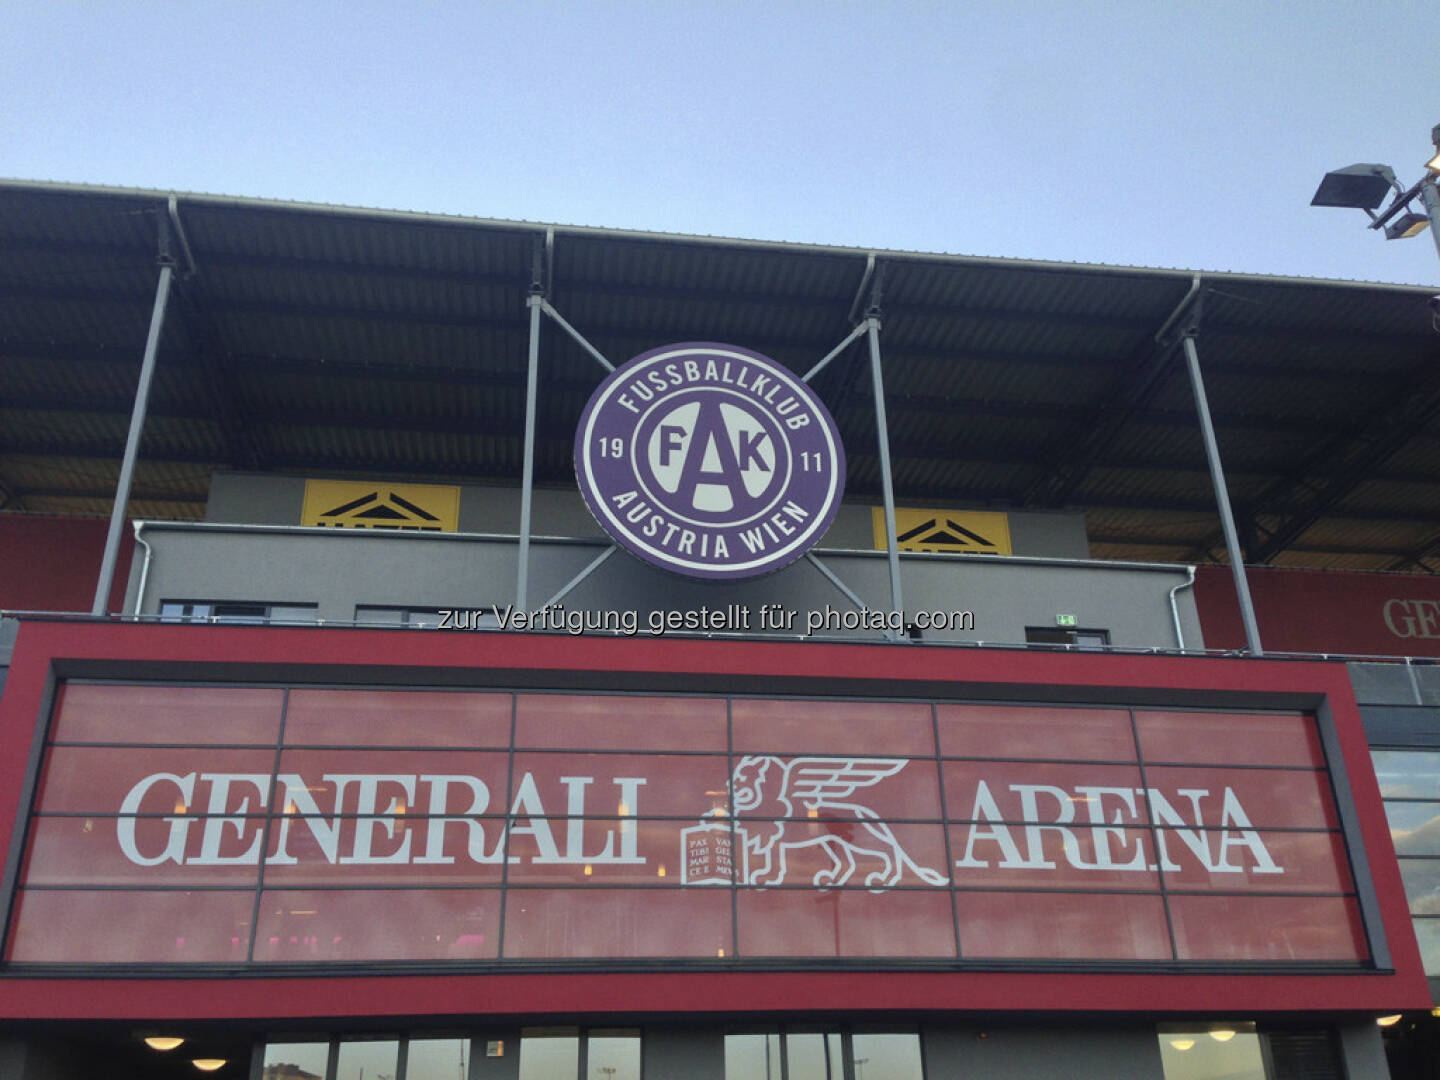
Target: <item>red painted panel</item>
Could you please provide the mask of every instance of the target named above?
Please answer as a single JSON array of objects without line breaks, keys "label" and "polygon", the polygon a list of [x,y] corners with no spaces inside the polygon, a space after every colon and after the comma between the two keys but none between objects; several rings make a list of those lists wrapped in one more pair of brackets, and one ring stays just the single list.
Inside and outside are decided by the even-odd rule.
[{"label": "red painted panel", "polygon": [[751,957],[939,957],[955,955],[953,923],[948,890],[914,890],[883,893],[849,889],[823,891],[779,889],[773,890],[740,890],[737,901],[740,955]]},{"label": "red painted panel", "polygon": [[1225,830],[1207,830],[1190,834],[1192,843],[1202,843],[1210,853],[1208,862],[1192,857],[1185,842],[1167,830],[1167,852],[1178,869],[1164,871],[1167,890],[1190,891],[1346,893],[1354,890],[1342,837],[1335,832],[1292,832]]},{"label": "red painted panel", "polygon": [[1169,899],[1178,957],[1182,960],[1205,960],[1238,962],[1262,960],[1358,962],[1369,956],[1356,902],[1348,897],[1281,897],[1176,895]]},{"label": "red painted panel", "polygon": [[1137,766],[1038,762],[973,762],[945,761],[942,767],[949,820],[1070,822],[1074,821],[1131,825],[1148,823],[1141,772]]},{"label": "red painted panel", "polygon": [[1060,828],[980,825],[950,826],[951,851],[955,863],[954,878],[957,888],[1123,889],[1129,891],[1157,891],[1160,886],[1150,829],[1079,826]]},{"label": "red painted panel", "polygon": [[[1262,642],[1267,651],[1440,657],[1440,579],[1432,575],[1247,567],[1247,577]],[[1222,567],[1200,567],[1194,591],[1207,648],[1241,648],[1246,644],[1230,570]]]},{"label": "red painted panel", "polygon": [[963,892],[956,895],[962,956],[973,958],[1010,958],[1039,957],[1105,960],[1170,960],[1172,955],[1167,933],[1164,908],[1159,895],[1111,893],[981,892]]},{"label": "red painted panel", "polygon": [[500,891],[487,889],[417,890],[267,890],[261,894],[255,948],[256,961],[290,963],[409,959],[442,961],[491,959],[496,956]]},{"label": "red painted panel", "polygon": [[[267,789],[275,758],[274,749],[150,748],[120,748],[63,746],[50,749],[39,789],[38,808],[43,812],[174,814],[210,810],[217,813],[264,813],[262,787]],[[206,774],[236,774],[236,780],[217,786],[202,777]],[[124,805],[132,793],[136,801],[132,807]]]},{"label": "red painted panel", "polygon": [[1329,829],[1338,827],[1328,776],[1319,770],[1206,768],[1200,767],[1145,766],[1147,786],[1162,793],[1166,804],[1153,803],[1154,814],[1165,824],[1174,824],[1168,813],[1171,809],[1187,826],[1202,823],[1215,826],[1233,824],[1277,828],[1310,828]]},{"label": "red painted panel", "polygon": [[[39,817],[32,829],[24,879],[27,885],[109,885],[183,888],[206,885],[253,886],[257,882],[262,818],[214,818],[170,816],[166,818],[100,817]],[[120,907],[137,902],[134,894],[115,894],[111,901]]]},{"label": "red painted panel", "polygon": [[1067,708],[1032,705],[940,705],[937,709],[941,753],[946,756],[1003,759],[1062,759],[1080,761],[1134,761],[1137,753],[1128,710]]},{"label": "red painted panel", "polygon": [[1161,762],[1291,766],[1323,769],[1325,762],[1313,719],[1300,714],[1267,714],[1180,712],[1136,710],[1135,719],[1141,754],[1147,764]]},{"label": "red painted panel", "polygon": [[290,746],[320,745],[335,746],[394,745],[449,747],[508,747],[510,735],[511,695],[500,693],[436,692],[296,689],[291,692],[285,718],[285,743]]},{"label": "red painted panel", "polygon": [[60,742],[130,743],[156,745],[274,745],[277,740],[284,691],[268,689],[79,684],[67,683],[61,688],[52,738]]},{"label": "red painted panel", "polygon": [[935,743],[930,705],[924,704],[789,700],[737,700],[731,704],[735,753],[740,754],[763,753],[828,754],[907,757],[935,755]]},{"label": "red painted panel", "polygon": [[531,748],[576,748],[613,750],[706,751],[727,752],[726,712],[724,699],[670,698],[623,695],[519,694],[516,701],[516,746]]},{"label": "red painted panel", "polygon": [[[0,610],[90,612],[93,602],[108,530],[108,519],[0,512],[0,605]],[[124,522],[108,610],[115,613],[122,610],[134,547],[132,521]]]},{"label": "red painted panel", "polygon": [[733,955],[729,889],[586,890],[558,889],[514,890],[508,898],[505,919],[505,953],[507,957],[537,959],[632,957],[678,957],[715,958]]},{"label": "red painted panel", "polygon": [[70,890],[20,890],[17,916],[7,959],[12,962],[103,963],[149,962],[195,964],[227,964],[244,962],[255,895],[253,891],[148,891],[123,893]]}]

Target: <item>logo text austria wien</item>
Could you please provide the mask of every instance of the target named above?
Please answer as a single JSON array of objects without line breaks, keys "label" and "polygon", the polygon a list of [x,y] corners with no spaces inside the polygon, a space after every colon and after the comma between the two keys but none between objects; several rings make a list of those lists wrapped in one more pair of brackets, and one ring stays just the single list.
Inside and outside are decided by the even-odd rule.
[{"label": "logo text austria wien", "polygon": [[737,580],[774,571],[797,559],[819,540],[834,518],[844,491],[845,454],[833,421],[825,407],[792,372],[764,356],[736,346],[705,343],[667,345],[639,355],[610,374],[588,402],[575,436],[575,466],[581,492],[599,522],[623,547],[646,562],[691,577]]}]

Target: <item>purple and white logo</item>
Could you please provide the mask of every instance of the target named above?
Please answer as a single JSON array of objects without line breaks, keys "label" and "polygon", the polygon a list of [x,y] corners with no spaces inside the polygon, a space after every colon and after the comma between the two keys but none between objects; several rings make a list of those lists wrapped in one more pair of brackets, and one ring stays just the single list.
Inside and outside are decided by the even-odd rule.
[{"label": "purple and white logo", "polygon": [[827,409],[794,374],[762,355],[734,346],[706,343],[681,343],[650,350],[616,369],[595,391],[582,414],[575,441],[575,464],[580,490],[596,519],[618,543],[646,562],[687,576],[721,580],[748,578],[777,570],[803,555],[831,525],[843,494],[845,474],[844,448]]}]

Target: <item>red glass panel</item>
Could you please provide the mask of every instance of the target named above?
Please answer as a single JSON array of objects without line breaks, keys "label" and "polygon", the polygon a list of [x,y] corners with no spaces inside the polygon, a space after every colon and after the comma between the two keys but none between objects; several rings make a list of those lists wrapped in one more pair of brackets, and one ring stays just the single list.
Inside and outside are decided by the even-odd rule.
[{"label": "red glass panel", "polygon": [[1135,716],[1142,758],[1147,762],[1189,762],[1211,764],[1278,765],[1321,768],[1325,762],[1313,719],[1303,714],[1270,714],[1175,712],[1137,710]]},{"label": "red glass panel", "polygon": [[1166,850],[1172,864],[1181,869],[1163,873],[1167,889],[1239,892],[1308,892],[1341,893],[1353,890],[1343,839],[1339,833],[1238,830],[1190,831],[1188,841],[1177,838],[1167,829]]},{"label": "red glass panel", "polygon": [[523,747],[566,749],[708,751],[723,753],[727,750],[726,701],[722,698],[675,698],[617,695],[521,694],[516,703],[516,745]]},{"label": "red glass panel", "polygon": [[949,705],[937,706],[941,753],[946,756],[1003,759],[1057,759],[1081,761],[1133,761],[1136,757],[1135,742],[1127,710],[1054,707],[1038,705]]},{"label": "red glass panel", "polygon": [[256,885],[264,818],[207,818],[196,815],[172,815],[165,818],[101,817],[41,817],[34,819],[23,882],[29,885],[120,885],[141,886]]},{"label": "red glass panel", "polygon": [[1175,895],[1169,901],[1178,957],[1182,960],[1230,961],[1362,961],[1369,957],[1359,911],[1352,897],[1207,896]]},{"label": "red glass panel", "polygon": [[[275,757],[274,749],[251,750],[58,747],[50,749],[36,798],[39,812],[119,813],[123,810],[149,814],[166,814],[210,810],[212,798],[220,800],[219,810],[229,813],[264,811],[262,789],[268,788]],[[231,776],[217,788],[214,781],[203,779],[202,774]]]},{"label": "red glass panel", "polygon": [[677,815],[699,819],[726,804],[728,760],[722,756],[641,754],[579,754],[527,752],[515,756],[515,785],[512,804],[523,813],[609,815]]},{"label": "red glass panel", "polygon": [[982,823],[949,826],[955,885],[960,888],[1007,887],[1066,889],[1113,888],[1131,890],[1159,890],[1150,830],[1081,825],[1050,827]]},{"label": "red glass panel", "polygon": [[1143,785],[1138,767],[1121,765],[947,761],[942,765],[947,815],[951,821],[989,820],[1056,822],[1077,821],[1087,823],[1134,825],[1149,821],[1144,798],[1137,792]]},{"label": "red glass panel", "polygon": [[424,691],[328,690],[292,689],[285,719],[285,743],[290,746],[313,745],[363,746],[387,745],[455,747],[508,747],[510,732],[511,697],[508,693]]},{"label": "red glass panel", "polygon": [[255,895],[253,891],[80,891],[22,890],[8,960],[19,963],[239,963],[245,960]]},{"label": "red glass panel", "polygon": [[64,684],[59,691],[52,739],[64,742],[118,742],[157,745],[276,744],[284,691],[264,688]]},{"label": "red glass panel", "polygon": [[1160,895],[1109,893],[1049,893],[959,892],[956,896],[962,957],[975,958],[1169,960],[1171,956],[1164,911]]},{"label": "red glass panel", "polygon": [[876,893],[861,889],[810,890],[806,889],[739,890],[738,895],[738,919],[740,952],[747,957],[955,957],[954,929],[948,890],[900,890]]},{"label": "red glass panel", "polygon": [[936,762],[923,759],[749,755],[737,758],[732,779],[737,813],[743,818],[820,817],[845,820],[873,817],[940,820],[940,801]]},{"label": "red glass panel", "polygon": [[943,831],[940,825],[896,824],[870,820],[830,821],[816,819],[769,822],[741,820],[745,843],[739,866],[746,882],[758,885],[841,886],[943,885],[949,881]]},{"label": "red glass panel", "polygon": [[[426,750],[370,750],[286,750],[281,754],[279,790],[273,802],[278,810],[292,806],[300,813],[313,803],[322,813],[388,813],[394,810],[403,813],[469,814],[504,813],[509,757],[505,752]],[[340,806],[336,808],[337,786],[343,787]]]},{"label": "red glass panel", "polygon": [[293,891],[268,890],[261,895],[254,958],[261,962],[315,962],[379,960],[482,960],[496,957],[500,891],[488,889],[392,889],[382,890],[344,889]]},{"label": "red glass panel", "polygon": [[658,957],[720,957],[732,955],[731,894],[729,889],[651,889],[607,890],[585,889],[513,889],[508,894],[505,918],[505,957],[538,959]]},{"label": "red glass panel", "polygon": [[[728,856],[732,846],[727,821],[718,832],[683,820],[589,819],[524,819],[518,820],[510,838],[508,881],[519,884],[610,886],[619,884],[667,886],[731,882],[733,861]],[[708,849],[702,858],[687,864],[687,846],[690,838],[700,838]],[[691,882],[690,867],[695,867],[695,882]]]},{"label": "red glass panel", "polygon": [[735,753],[739,755],[750,753],[837,754],[909,757],[936,754],[930,706],[926,703],[735,699],[731,705]]},{"label": "red glass panel", "polygon": [[[1214,826],[1252,825],[1263,828],[1334,828],[1338,826],[1327,774],[1317,770],[1245,769],[1146,766],[1145,773],[1148,786],[1160,793],[1149,795],[1157,823],[1168,823],[1172,811],[1187,823]],[[1205,792],[1189,797],[1181,791]]]},{"label": "red glass panel", "polygon": [[293,814],[272,818],[264,878],[266,886],[348,886],[378,884],[407,884],[415,887],[433,884],[500,884],[504,818],[457,817],[452,818],[406,815],[345,817]]}]

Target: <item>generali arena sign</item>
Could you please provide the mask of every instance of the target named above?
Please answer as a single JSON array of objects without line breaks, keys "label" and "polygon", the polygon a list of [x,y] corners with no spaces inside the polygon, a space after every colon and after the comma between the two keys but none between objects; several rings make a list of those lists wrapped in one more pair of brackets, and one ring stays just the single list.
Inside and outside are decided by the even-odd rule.
[{"label": "generali arena sign", "polygon": [[775,571],[800,557],[821,538],[837,512],[845,485],[844,451],[833,420],[819,399],[789,370],[756,352],[729,345],[686,343],[661,347],[637,356],[611,373],[593,394],[582,415],[575,438],[575,465],[580,491],[598,522],[621,546],[648,563],[686,576],[720,580],[743,579]]},{"label": "generali arena sign", "polygon": [[10,962],[235,964],[679,957],[698,959],[834,957],[1364,965],[1370,955],[1315,718],[1303,713],[611,694],[293,689],[77,684],[62,687],[36,795],[7,953]]}]

